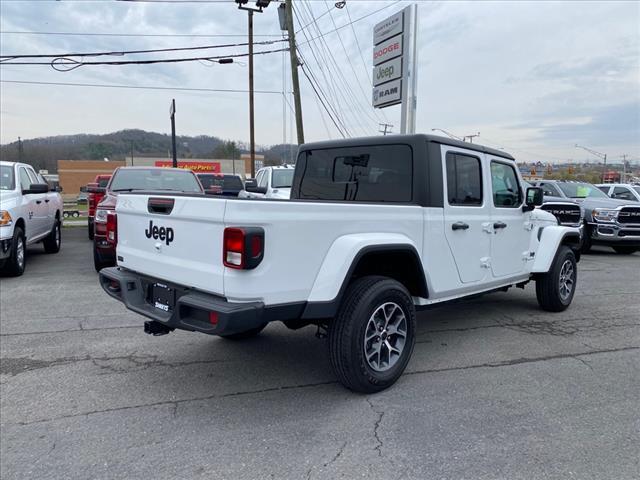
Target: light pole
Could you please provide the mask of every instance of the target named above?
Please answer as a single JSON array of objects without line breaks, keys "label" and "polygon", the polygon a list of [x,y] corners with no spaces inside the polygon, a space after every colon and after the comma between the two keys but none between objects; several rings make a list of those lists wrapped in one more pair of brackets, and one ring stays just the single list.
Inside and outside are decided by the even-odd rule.
[{"label": "light pole", "polygon": [[245,10],[248,12],[248,24],[249,70],[249,93],[250,127],[250,142],[251,176],[255,178],[255,139],[254,116],[254,78],[253,71],[254,67],[253,62],[253,12],[263,13],[263,9],[268,6],[271,0],[256,0],[255,4],[255,8],[245,7],[249,0],[234,0],[238,5],[238,9]]},{"label": "light pole", "polygon": [[172,134],[172,148],[173,168],[178,168],[177,155],[176,145],[175,122],[175,99],[173,99],[170,108],[170,114]]},{"label": "light pole", "polygon": [[605,182],[605,178],[607,159],[607,154],[599,152],[583,146],[576,144],[575,143],[575,148],[580,148],[598,157],[603,160],[603,168],[601,180],[604,184]]},{"label": "light pole", "polygon": [[449,137],[460,141],[464,141],[463,139],[459,137],[454,135],[443,129],[437,128],[432,128],[431,131],[439,131],[443,133]]}]

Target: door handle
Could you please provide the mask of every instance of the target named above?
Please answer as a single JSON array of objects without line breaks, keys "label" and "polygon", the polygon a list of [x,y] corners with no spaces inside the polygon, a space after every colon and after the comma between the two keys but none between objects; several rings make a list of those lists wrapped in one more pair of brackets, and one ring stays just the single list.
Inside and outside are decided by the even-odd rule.
[{"label": "door handle", "polygon": [[49,199],[45,199],[45,203],[49,203],[50,200]]},{"label": "door handle", "polygon": [[36,204],[40,204],[43,202],[40,200],[36,200]]},{"label": "door handle", "polygon": [[503,229],[507,227],[507,224],[503,222],[499,221],[500,222],[495,222],[493,225],[494,229]]},{"label": "door handle", "polygon": [[453,224],[452,225],[452,230],[467,230],[469,227],[469,225],[463,222],[460,221]]}]

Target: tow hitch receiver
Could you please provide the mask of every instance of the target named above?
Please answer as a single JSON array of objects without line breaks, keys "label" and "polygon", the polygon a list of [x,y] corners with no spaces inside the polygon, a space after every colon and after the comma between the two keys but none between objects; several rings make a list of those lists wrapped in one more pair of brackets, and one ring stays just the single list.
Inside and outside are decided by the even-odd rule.
[{"label": "tow hitch receiver", "polygon": [[165,335],[171,333],[175,328],[168,327],[158,322],[154,321],[144,321],[144,332],[151,335],[158,336]]}]

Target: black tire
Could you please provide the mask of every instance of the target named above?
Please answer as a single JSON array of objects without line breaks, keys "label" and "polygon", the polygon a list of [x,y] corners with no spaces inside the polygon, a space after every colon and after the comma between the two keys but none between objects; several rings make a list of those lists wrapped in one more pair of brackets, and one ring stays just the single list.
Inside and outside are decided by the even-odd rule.
[{"label": "black tire", "polygon": [[101,269],[114,266],[112,262],[103,260],[100,256],[94,243],[93,253],[94,263],[94,267],[97,273],[98,273]]},{"label": "black tire", "polygon": [[625,246],[613,246],[614,251],[619,254],[625,255],[629,255],[635,253],[638,249],[637,247]]},{"label": "black tire", "polygon": [[94,227],[93,222],[89,221],[88,222],[88,238],[91,240],[95,239],[94,238]]},{"label": "black tire", "polygon": [[592,245],[591,234],[591,228],[587,225],[586,224],[583,233],[583,235],[581,247],[581,252],[586,254],[587,253],[591,250]]},{"label": "black tire", "polygon": [[62,240],[61,231],[61,226],[60,222],[57,218],[54,225],[52,230],[48,236],[44,239],[43,243],[45,252],[51,254],[59,252],[61,245]]},{"label": "black tire", "polygon": [[26,264],[26,242],[23,230],[19,227],[15,227],[12,239],[11,255],[6,260],[3,269],[6,273],[12,276],[21,276],[24,272]]},{"label": "black tire", "polygon": [[[393,385],[403,373],[412,354],[415,342],[416,319],[415,310],[411,295],[401,283],[387,277],[377,276],[367,276],[354,281],[349,287],[344,297],[336,317],[330,325],[328,334],[330,359],[333,370],[338,379],[345,387],[356,392],[369,393],[379,392]],[[403,315],[405,336],[400,345],[401,338],[398,334],[388,333],[388,322],[392,319],[387,317],[387,311],[391,317],[395,316],[399,329],[402,321],[397,309]],[[386,346],[387,365],[383,365],[382,346],[392,343],[385,341],[393,336],[394,344],[400,351],[392,362],[390,349]],[[385,370],[374,369],[375,345],[380,345],[377,354],[377,366]],[[365,348],[371,348],[374,353],[367,359]],[[385,323],[384,330],[378,330],[382,325],[377,323],[378,318]],[[383,317],[376,316],[382,310]],[[371,335],[378,336],[365,340]]]},{"label": "black tire", "polygon": [[544,310],[552,312],[557,312],[564,311],[570,305],[574,295],[577,283],[577,266],[575,257],[573,252],[568,246],[560,246],[549,272],[541,275],[536,279],[536,294],[539,305]]},{"label": "black tire", "polygon": [[241,340],[255,337],[256,336],[261,333],[263,329],[268,325],[265,323],[260,326],[246,331],[232,334],[226,334],[219,335],[220,337],[231,340]]}]

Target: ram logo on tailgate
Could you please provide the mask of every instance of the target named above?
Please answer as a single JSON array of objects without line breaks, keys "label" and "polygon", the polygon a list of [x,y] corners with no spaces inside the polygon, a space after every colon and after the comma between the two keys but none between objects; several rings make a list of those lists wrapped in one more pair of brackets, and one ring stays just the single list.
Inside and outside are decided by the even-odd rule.
[{"label": "ram logo on tailgate", "polygon": [[158,227],[157,225],[153,225],[153,220],[151,220],[148,229],[145,230],[145,234],[147,238],[152,238],[158,240],[165,241],[166,245],[169,245],[174,239],[174,232],[172,228],[168,227]]}]

